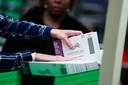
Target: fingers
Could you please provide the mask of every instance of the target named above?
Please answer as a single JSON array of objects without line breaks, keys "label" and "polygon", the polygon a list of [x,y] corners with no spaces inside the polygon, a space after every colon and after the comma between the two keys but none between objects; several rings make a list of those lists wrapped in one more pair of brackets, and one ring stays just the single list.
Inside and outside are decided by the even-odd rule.
[{"label": "fingers", "polygon": [[38,53],[37,52],[35,61],[46,61],[44,62],[49,61],[68,61],[72,59],[66,57],[60,56],[55,56],[43,54]]},{"label": "fingers", "polygon": [[82,34],[84,34],[80,31],[69,30],[65,30],[65,34],[67,34],[64,36],[67,36],[63,38],[64,41],[69,48],[73,48],[73,46],[69,38],[67,37],[76,36]]},{"label": "fingers", "polygon": [[66,35],[67,37],[72,36],[76,36],[82,34],[82,32],[81,31],[69,30],[64,30],[52,29],[51,32],[51,36],[54,38],[58,38],[62,36],[60,35]]},{"label": "fingers", "polygon": [[76,36],[82,34],[82,32],[80,31],[66,30],[66,33],[68,37],[71,36]]},{"label": "fingers", "polygon": [[65,37],[64,36],[63,40],[69,48],[73,48],[73,46],[69,38]]},{"label": "fingers", "polygon": [[53,38],[57,38],[64,41],[69,48],[72,48],[73,46],[71,42],[68,38],[68,37],[75,36],[82,34],[82,32],[81,31],[69,30],[64,30],[52,29],[51,31],[51,35]]}]

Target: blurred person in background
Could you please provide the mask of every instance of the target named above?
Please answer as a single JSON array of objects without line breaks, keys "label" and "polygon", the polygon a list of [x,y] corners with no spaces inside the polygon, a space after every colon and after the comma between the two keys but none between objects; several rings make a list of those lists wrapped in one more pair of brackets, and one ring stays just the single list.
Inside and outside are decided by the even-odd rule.
[{"label": "blurred person in background", "polygon": [[98,36],[99,40],[100,45],[101,43],[101,48],[104,46],[102,46],[104,35],[105,26],[106,18],[107,10],[108,2],[110,1],[106,0],[76,0],[76,5],[73,11],[74,16],[81,22],[84,24],[88,25],[90,25],[88,24],[93,25],[94,29],[93,30],[97,31]]},{"label": "blurred person in background", "polygon": [[[22,16],[20,20],[24,20],[36,23],[37,24],[44,24],[49,26],[55,29],[61,29],[65,30],[68,29],[75,30],[79,30],[83,32],[84,33],[91,31],[86,28],[88,27],[86,27],[79,22],[73,17],[69,14],[73,7],[74,3],[75,0],[39,0],[39,5],[35,7],[34,7],[28,11],[25,15]],[[47,54],[55,55],[54,47],[53,42],[55,40],[51,41],[43,41],[42,39],[42,41],[35,39],[36,40],[31,39],[33,40],[7,40],[6,45],[5,43],[3,51],[8,52],[6,51],[11,51],[13,52],[22,50],[26,49],[31,50],[35,50],[37,52]]]}]

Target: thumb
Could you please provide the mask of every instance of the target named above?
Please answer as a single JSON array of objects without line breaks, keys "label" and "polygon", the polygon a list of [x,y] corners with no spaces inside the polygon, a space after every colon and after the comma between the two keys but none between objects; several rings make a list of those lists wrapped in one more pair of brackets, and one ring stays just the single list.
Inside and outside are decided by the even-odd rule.
[{"label": "thumb", "polygon": [[73,46],[69,38],[65,37],[64,36],[63,40],[65,43],[69,48],[73,48]]}]

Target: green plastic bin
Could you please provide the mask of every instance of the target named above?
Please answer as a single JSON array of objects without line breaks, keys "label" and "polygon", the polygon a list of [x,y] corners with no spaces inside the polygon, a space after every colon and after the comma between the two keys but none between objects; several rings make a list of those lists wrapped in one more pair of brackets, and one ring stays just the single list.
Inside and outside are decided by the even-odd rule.
[{"label": "green plastic bin", "polygon": [[99,75],[99,69],[97,70],[88,71],[84,72],[72,74],[69,74],[61,76],[46,76],[46,75],[44,76],[40,75],[42,76],[36,75],[24,75],[23,78],[23,84],[28,85],[98,85]]},{"label": "green plastic bin", "polygon": [[10,72],[6,72],[0,73],[0,85],[21,85],[21,76],[20,71],[12,71]]}]

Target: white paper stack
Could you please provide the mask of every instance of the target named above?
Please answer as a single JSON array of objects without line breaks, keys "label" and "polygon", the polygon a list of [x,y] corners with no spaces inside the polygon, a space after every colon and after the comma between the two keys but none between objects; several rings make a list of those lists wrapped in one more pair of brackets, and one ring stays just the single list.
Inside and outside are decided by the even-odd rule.
[{"label": "white paper stack", "polygon": [[[33,75],[53,75],[70,74],[77,73],[86,71],[98,69],[99,67],[98,62],[99,64],[101,57],[100,59],[101,55],[98,39],[97,34],[96,32],[92,32],[84,34],[77,36],[71,37],[70,39],[73,45],[73,48],[71,49],[68,48],[66,44],[62,41],[56,41],[54,42],[55,50],[56,54],[59,55],[63,55],[64,57],[68,57],[72,59],[72,61],[68,61],[58,62],[60,61],[52,62],[29,62],[26,66],[24,62],[22,65],[24,67],[26,74],[29,73],[31,73]],[[28,69],[29,66],[29,71]]]}]

